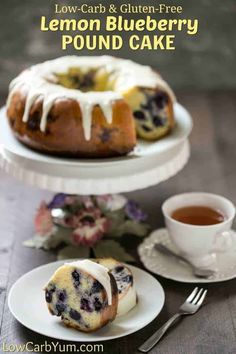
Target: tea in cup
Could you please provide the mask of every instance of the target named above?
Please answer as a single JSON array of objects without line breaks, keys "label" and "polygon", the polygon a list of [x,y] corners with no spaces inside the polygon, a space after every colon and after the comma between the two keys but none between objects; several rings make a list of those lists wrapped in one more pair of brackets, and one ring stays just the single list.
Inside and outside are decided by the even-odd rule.
[{"label": "tea in cup", "polygon": [[186,193],[177,195],[170,198],[165,201],[162,207],[166,226],[172,241],[180,252],[186,256],[199,264],[203,261],[205,257],[219,251],[224,251],[230,247],[232,243],[232,233],[231,228],[235,213],[235,208],[231,201],[221,196],[208,193],[197,192],[195,193]]}]

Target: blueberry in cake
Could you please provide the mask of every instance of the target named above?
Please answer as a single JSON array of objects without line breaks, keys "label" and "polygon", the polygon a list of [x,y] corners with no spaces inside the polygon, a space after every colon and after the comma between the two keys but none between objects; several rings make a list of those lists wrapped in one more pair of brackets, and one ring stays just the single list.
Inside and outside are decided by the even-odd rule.
[{"label": "blueberry in cake", "polygon": [[68,326],[84,332],[92,332],[102,327],[115,319],[117,313],[118,299],[118,289],[114,278],[107,268],[100,264],[87,260],[83,260],[64,264],[63,266],[59,267],[49,281],[45,289],[45,299],[50,313],[60,317],[64,324]]},{"label": "blueberry in cake", "polygon": [[134,283],[133,275],[131,271],[127,266],[120,262],[112,258],[102,258],[95,261],[108,268],[111,273],[115,279],[118,289],[118,305],[117,316],[123,315],[132,309],[136,305],[137,301],[137,295]]},{"label": "blueberry in cake", "polygon": [[173,92],[159,74],[150,67],[139,64],[132,61],[108,56],[91,57],[73,56],[67,56],[35,65],[24,71],[11,82],[7,103],[7,115],[10,126],[17,139],[31,148],[45,153],[63,156],[84,157],[109,157],[125,155],[131,151],[136,144],[137,137],[147,140],[157,140],[169,133],[174,126],[173,104],[175,100]]}]

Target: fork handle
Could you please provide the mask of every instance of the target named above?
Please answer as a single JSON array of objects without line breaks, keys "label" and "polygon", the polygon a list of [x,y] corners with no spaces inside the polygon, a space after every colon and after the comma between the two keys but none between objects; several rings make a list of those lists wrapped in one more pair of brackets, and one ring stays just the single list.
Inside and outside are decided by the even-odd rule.
[{"label": "fork handle", "polygon": [[182,316],[182,314],[181,313],[177,313],[172,317],[159,329],[149,338],[138,348],[138,350],[144,353],[145,353],[151,350],[159,341],[169,328],[178,318]]}]

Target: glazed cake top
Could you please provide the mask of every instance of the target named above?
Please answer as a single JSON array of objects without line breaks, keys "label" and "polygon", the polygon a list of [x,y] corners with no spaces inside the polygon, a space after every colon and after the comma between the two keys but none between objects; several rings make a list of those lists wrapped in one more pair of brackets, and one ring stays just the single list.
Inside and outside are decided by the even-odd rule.
[{"label": "glazed cake top", "polygon": [[[67,98],[76,100],[79,104],[82,115],[82,121],[85,139],[90,140],[91,135],[92,111],[94,106],[99,105],[108,123],[112,123],[112,105],[114,101],[123,98],[122,94],[135,87],[146,88],[158,88],[167,93],[174,102],[175,97],[172,91],[166,82],[162,79],[160,75],[149,67],[134,62],[130,60],[122,59],[109,56],[88,56],[66,56],[35,65],[24,71],[10,83],[8,101],[8,106],[14,93],[20,89],[26,93],[26,100],[23,118],[23,122],[27,122],[29,117],[30,110],[33,104],[38,98],[43,99],[42,115],[40,123],[40,130],[45,133],[47,121],[47,116],[54,103],[55,100],[62,98]],[[112,81],[112,90],[106,91],[94,91],[84,92],[78,89],[67,88],[58,84],[57,74],[63,74],[71,68],[79,68],[85,71],[92,70],[103,70],[108,76],[110,81]]]},{"label": "glazed cake top", "polygon": [[101,283],[105,290],[107,294],[108,301],[108,305],[112,305],[112,297],[111,282],[109,274],[108,275],[109,270],[105,267],[104,266],[87,259],[85,260],[80,260],[72,262],[66,263],[64,264],[69,266],[73,266],[89,274],[99,281],[99,283]]}]

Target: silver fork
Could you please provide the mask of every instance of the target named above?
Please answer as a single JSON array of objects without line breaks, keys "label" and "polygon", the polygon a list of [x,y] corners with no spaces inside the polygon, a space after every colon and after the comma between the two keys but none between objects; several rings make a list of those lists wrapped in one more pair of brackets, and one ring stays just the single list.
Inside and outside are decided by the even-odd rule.
[{"label": "silver fork", "polygon": [[144,353],[145,353],[151,350],[159,341],[173,323],[180,317],[186,315],[190,315],[194,314],[198,311],[202,304],[206,296],[207,292],[207,291],[202,288],[198,290],[198,287],[196,287],[185,301],[181,306],[176,314],[172,317],[158,330],[147,340],[138,348],[138,350]]}]

